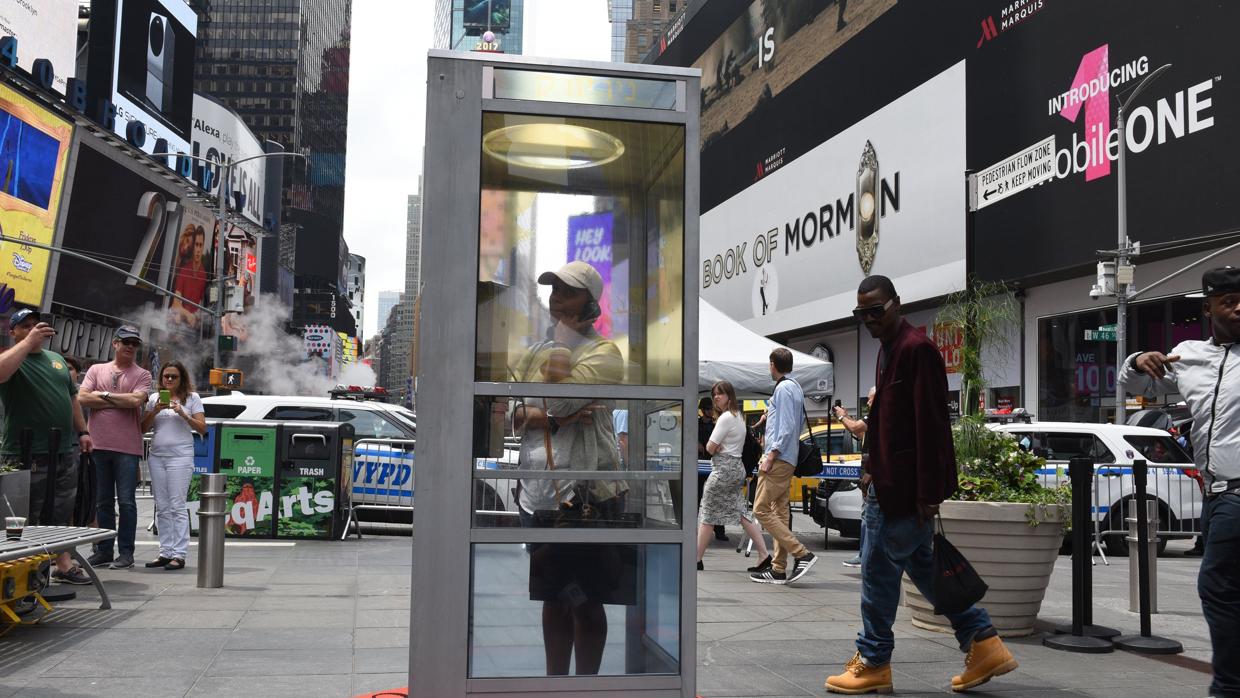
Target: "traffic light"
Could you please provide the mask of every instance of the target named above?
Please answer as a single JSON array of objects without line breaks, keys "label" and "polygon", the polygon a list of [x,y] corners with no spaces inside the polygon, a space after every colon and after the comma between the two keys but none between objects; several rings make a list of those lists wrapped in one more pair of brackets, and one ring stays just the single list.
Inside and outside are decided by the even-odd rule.
[{"label": "traffic light", "polygon": [[216,387],[222,387],[236,389],[243,387],[243,374],[241,370],[235,369],[211,369],[209,373],[209,381],[211,386]]},{"label": "traffic light", "polygon": [[236,351],[238,344],[237,337],[234,335],[219,335],[217,338],[218,346],[220,351]]}]

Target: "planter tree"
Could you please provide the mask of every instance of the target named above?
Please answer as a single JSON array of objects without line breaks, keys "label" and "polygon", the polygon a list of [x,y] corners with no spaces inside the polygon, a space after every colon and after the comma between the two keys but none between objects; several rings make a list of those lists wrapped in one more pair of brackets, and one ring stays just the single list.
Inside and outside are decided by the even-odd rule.
[{"label": "planter tree", "polygon": [[[978,410],[979,397],[987,385],[983,367],[987,356],[1003,352],[1011,346],[1011,330],[1019,320],[1016,302],[1004,286],[973,281],[962,291],[952,295],[938,315],[938,323],[958,326],[964,338],[961,353],[961,403],[963,416],[952,429],[961,485],[952,500],[941,504],[941,518],[944,532],[990,586],[980,605],[987,609],[1000,634],[1009,638],[1031,634],[1060,548],[1069,513],[1069,489],[1043,487],[1035,473],[1046,461],[1020,448],[1013,436],[989,430]],[[905,577],[906,602],[917,627],[950,632],[950,622],[933,613],[933,607]]]}]

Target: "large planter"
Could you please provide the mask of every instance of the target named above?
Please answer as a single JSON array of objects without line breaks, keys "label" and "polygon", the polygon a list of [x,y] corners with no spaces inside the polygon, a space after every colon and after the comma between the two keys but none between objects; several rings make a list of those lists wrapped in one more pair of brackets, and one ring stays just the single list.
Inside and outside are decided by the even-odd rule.
[{"label": "large planter", "polygon": [[[1040,525],[1029,525],[1030,504],[946,501],[941,504],[941,514],[945,535],[970,562],[989,586],[989,590],[978,605],[986,609],[1000,635],[1004,637],[1019,637],[1031,634],[1062,543],[1063,533],[1062,523],[1068,512],[1056,506],[1034,507],[1033,512]],[[933,605],[926,600],[906,576],[903,580],[905,603],[912,612],[912,622],[917,627],[944,632],[953,631],[947,618],[933,614]]]},{"label": "large planter", "polygon": [[0,500],[0,517],[13,516],[20,516],[24,517],[28,515],[30,484],[30,472],[26,470],[19,470],[0,474],[0,495],[4,495]]}]

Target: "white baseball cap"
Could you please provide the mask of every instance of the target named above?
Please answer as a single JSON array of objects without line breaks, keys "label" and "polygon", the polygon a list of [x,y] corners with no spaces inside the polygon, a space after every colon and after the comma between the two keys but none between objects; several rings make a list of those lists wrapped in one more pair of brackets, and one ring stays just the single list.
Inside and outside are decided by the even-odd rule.
[{"label": "white baseball cap", "polygon": [[594,300],[599,300],[603,292],[604,283],[600,274],[592,265],[583,261],[572,261],[561,267],[558,271],[542,273],[538,278],[538,283],[544,285],[553,285],[557,280],[571,287],[587,290]]}]

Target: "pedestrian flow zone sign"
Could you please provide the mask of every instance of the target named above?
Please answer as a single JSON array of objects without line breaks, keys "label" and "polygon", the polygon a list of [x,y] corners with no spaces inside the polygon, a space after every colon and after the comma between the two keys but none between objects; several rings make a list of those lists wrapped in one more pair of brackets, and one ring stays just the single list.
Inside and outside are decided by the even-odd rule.
[{"label": "pedestrian flow zone sign", "polygon": [[1051,136],[971,176],[968,187],[970,210],[976,211],[1010,196],[1055,177],[1055,137]]}]

